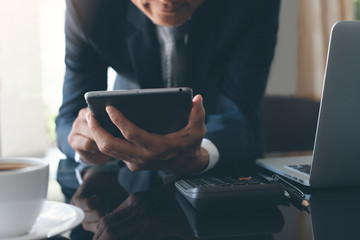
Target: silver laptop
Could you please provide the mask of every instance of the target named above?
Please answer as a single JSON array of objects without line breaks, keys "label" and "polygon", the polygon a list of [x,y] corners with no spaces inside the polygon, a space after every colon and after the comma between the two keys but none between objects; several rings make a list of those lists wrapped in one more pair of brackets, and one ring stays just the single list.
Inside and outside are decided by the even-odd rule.
[{"label": "silver laptop", "polygon": [[287,157],[279,158],[265,158],[256,160],[257,165],[307,186],[318,188],[325,188],[360,185],[360,21],[341,21],[334,25],[331,32],[324,81],[322,96],[313,152],[312,156]]}]

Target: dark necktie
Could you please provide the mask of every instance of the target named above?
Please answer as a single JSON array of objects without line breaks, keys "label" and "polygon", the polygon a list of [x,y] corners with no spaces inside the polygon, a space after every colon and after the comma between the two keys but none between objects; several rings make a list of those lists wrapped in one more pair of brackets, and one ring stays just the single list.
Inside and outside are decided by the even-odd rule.
[{"label": "dark necktie", "polygon": [[160,32],[162,39],[164,43],[163,69],[166,87],[173,87],[186,86],[187,80],[187,54],[185,40],[186,29],[186,25],[178,27],[161,27]]}]

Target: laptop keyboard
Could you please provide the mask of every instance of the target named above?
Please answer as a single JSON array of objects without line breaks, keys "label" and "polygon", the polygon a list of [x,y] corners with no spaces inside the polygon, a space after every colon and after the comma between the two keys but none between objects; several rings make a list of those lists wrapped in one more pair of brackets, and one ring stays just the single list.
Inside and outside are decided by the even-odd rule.
[{"label": "laptop keyboard", "polygon": [[287,165],[286,167],[293,170],[303,173],[310,175],[310,173],[311,165],[309,164],[297,164],[295,165]]}]

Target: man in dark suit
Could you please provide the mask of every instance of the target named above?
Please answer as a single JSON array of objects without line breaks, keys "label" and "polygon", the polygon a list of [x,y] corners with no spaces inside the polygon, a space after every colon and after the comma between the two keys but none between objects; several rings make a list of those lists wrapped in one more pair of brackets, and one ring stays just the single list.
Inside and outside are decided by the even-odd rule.
[{"label": "man in dark suit", "polygon": [[[58,178],[68,201],[78,187],[73,169],[79,164],[104,165],[118,174],[120,183],[130,193],[147,189],[161,184],[159,171],[175,175],[199,174],[210,170],[230,173],[232,169],[238,173],[251,165],[254,159],[262,155],[262,101],[269,71],[275,48],[280,0],[225,0],[131,0],[67,0],[66,27],[66,72],[63,89],[63,101],[57,120],[57,136],[59,147],[67,158],[59,163]],[[184,36],[186,59],[185,63],[186,77],[182,79],[181,86],[191,87],[198,96],[194,97],[189,123],[185,128],[173,134],[161,136],[146,133],[128,121],[119,111],[111,107],[106,110],[128,141],[114,138],[102,129],[90,113],[83,96],[86,91],[107,89],[107,70],[110,66],[118,73],[115,85],[115,89],[148,88],[159,88],[173,85],[167,74],[166,54],[166,44],[162,32],[168,28],[173,29],[184,28]]]}]

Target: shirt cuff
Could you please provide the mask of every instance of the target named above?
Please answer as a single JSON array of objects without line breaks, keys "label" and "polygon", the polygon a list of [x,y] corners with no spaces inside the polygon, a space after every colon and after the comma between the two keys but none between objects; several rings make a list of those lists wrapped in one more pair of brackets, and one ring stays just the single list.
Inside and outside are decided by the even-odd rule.
[{"label": "shirt cuff", "polygon": [[215,167],[219,160],[219,152],[216,146],[208,139],[205,138],[202,140],[201,147],[208,151],[209,157],[209,162],[207,167],[202,171],[198,174],[201,174],[205,172],[210,170]]},{"label": "shirt cuff", "polygon": [[80,163],[75,169],[75,175],[77,180],[80,186],[83,182],[83,174],[86,170],[87,169],[91,167],[90,165],[80,162]]},{"label": "shirt cuff", "polygon": [[75,162],[79,163],[83,162],[81,160],[80,154],[77,152],[75,152],[74,157]]}]

